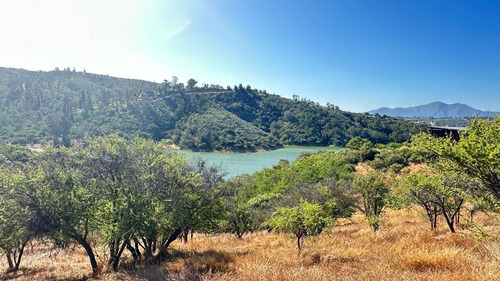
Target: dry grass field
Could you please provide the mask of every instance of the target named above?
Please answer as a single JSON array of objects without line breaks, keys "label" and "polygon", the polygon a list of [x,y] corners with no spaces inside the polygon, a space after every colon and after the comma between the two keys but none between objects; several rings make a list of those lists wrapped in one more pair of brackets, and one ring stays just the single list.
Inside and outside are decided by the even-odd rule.
[{"label": "dry grass field", "polygon": [[[105,269],[97,280],[282,280],[476,280],[500,280],[500,240],[489,238],[478,244],[469,236],[465,224],[457,234],[450,234],[442,221],[440,229],[435,233],[430,231],[424,218],[417,210],[407,211],[387,211],[384,225],[380,232],[374,233],[370,230],[361,216],[354,216],[352,220],[343,220],[320,236],[305,239],[302,252],[298,252],[293,237],[282,234],[262,232],[246,235],[243,240],[238,240],[232,235],[227,234],[215,235],[197,235],[186,244],[179,241],[174,243],[169,260],[160,265],[147,265],[135,266],[131,264],[123,263],[119,272],[115,273]],[[86,256],[81,248],[73,247],[63,250],[51,250],[49,246],[35,245],[29,247],[21,268],[17,273],[5,273],[6,263],[3,258],[0,262],[2,273],[0,280],[93,280]],[[498,233],[498,221],[494,217],[482,215],[477,217],[489,232]],[[100,259],[104,259],[104,250],[99,250]]]}]

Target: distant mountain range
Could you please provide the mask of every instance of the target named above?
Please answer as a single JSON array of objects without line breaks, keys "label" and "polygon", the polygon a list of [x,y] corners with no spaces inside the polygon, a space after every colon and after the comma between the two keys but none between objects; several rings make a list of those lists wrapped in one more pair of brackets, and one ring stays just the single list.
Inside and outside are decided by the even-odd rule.
[{"label": "distant mountain range", "polygon": [[486,111],[482,111],[461,103],[448,104],[441,102],[435,102],[427,104],[413,107],[408,107],[404,108],[400,107],[396,108],[390,108],[384,107],[367,112],[373,114],[377,113],[380,115],[385,115],[395,117],[421,117],[444,118],[480,117],[492,117],[500,114],[499,112]]}]

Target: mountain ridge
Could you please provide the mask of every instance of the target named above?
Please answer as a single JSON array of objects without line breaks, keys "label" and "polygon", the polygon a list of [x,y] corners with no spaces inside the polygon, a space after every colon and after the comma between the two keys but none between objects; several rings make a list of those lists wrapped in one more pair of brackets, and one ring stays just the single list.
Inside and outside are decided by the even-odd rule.
[{"label": "mountain ridge", "polygon": [[488,111],[483,111],[471,107],[465,104],[459,103],[448,104],[443,102],[436,101],[428,104],[410,107],[399,107],[393,108],[383,107],[368,111],[369,114],[374,114],[385,115],[395,117],[416,117],[439,118],[453,118],[476,117],[486,118],[487,117],[492,117],[499,114],[498,112]]}]

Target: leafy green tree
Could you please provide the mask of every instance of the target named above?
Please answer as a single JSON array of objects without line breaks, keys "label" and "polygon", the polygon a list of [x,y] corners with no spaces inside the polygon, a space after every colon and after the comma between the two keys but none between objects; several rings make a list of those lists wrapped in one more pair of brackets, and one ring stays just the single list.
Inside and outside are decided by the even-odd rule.
[{"label": "leafy green tree", "polygon": [[386,206],[390,189],[388,185],[385,182],[385,176],[383,173],[376,171],[369,171],[366,175],[358,174],[354,177],[353,184],[354,189],[360,196],[360,203],[357,208],[366,216],[368,223],[374,231],[378,231],[381,223],[381,217]]},{"label": "leafy green tree", "polygon": [[173,153],[168,153],[160,146],[151,141],[138,138],[128,143],[125,139],[115,136],[109,136],[89,140],[84,151],[86,156],[82,165],[82,171],[94,184],[104,202],[100,215],[105,224],[100,227],[99,231],[102,238],[108,246],[109,252],[108,264],[116,271],[124,250],[132,248],[131,241],[138,245],[133,251],[139,259],[139,247],[145,248],[145,258],[151,257],[157,248],[164,245],[158,242],[168,233],[175,232],[174,216],[181,217],[179,213],[175,214],[176,210],[172,201],[181,199],[175,196],[181,191],[185,191],[186,182],[190,181],[195,175],[188,172],[189,166],[185,158]]},{"label": "leafy green tree", "polygon": [[222,181],[224,174],[216,167],[207,166],[205,162],[189,163],[185,157],[174,152],[165,151],[165,147],[150,140],[136,139],[130,141],[114,136],[108,136],[87,141],[82,169],[84,175],[92,181],[100,192],[100,196],[105,203],[100,215],[106,223],[100,227],[99,233],[108,246],[110,259],[108,263],[115,271],[126,248],[136,260],[165,257],[168,246],[180,235],[187,239],[188,231],[214,228],[214,224],[222,214],[221,194],[216,187]]},{"label": "leafy green tree", "polygon": [[499,208],[498,201],[493,194],[489,192],[480,184],[475,184],[468,187],[467,191],[468,195],[467,201],[464,205],[464,209],[468,211],[469,215],[469,220],[474,224],[474,215],[478,212],[498,212]]},{"label": "leafy green tree", "polygon": [[132,199],[136,197],[135,187],[137,186],[136,177],[139,176],[134,168],[134,161],[130,148],[124,139],[112,136],[93,139],[89,141],[85,150],[85,157],[82,166],[82,171],[91,181],[99,192],[100,197],[104,200],[105,207],[100,214],[106,223],[99,229],[109,247],[109,258],[108,263],[112,268],[116,270],[121,256],[126,247],[126,243],[131,237],[135,229],[130,227],[134,225],[137,217],[133,216],[136,206],[130,203],[135,203]]},{"label": "leafy green tree", "polygon": [[[131,185],[121,192],[128,193],[123,197],[127,207],[121,212],[124,216],[115,219],[123,228],[114,229],[116,234],[108,237],[121,237],[115,241],[120,243],[113,249],[128,249],[135,260],[150,259],[168,246],[163,243],[171,238],[170,242],[176,239],[182,229],[180,222],[182,213],[177,211],[177,206],[183,203],[178,194],[182,194],[189,183],[196,175],[190,172],[190,166],[184,157],[176,153],[166,151],[162,145],[143,139],[137,139],[127,144],[127,154],[118,156],[122,159],[131,158],[128,169]],[[118,261],[121,255],[117,255]],[[116,235],[121,232],[121,236]],[[109,198],[113,200],[114,196]]]},{"label": "leafy green tree", "polygon": [[470,197],[469,190],[477,188],[477,183],[469,178],[450,172],[443,173],[443,172],[428,169],[402,176],[403,177],[392,191],[392,195],[395,200],[403,203],[402,205],[410,206],[415,203],[424,209],[430,224],[432,230],[437,229],[437,219],[439,215],[443,216],[452,234],[456,231],[455,224],[459,222],[460,218],[460,212],[465,203],[465,199]]},{"label": "leafy green tree", "polygon": [[411,163],[420,163],[424,161],[417,157],[420,153],[416,150],[406,146],[390,148],[392,147],[388,146],[383,148],[377,149],[379,153],[376,154],[374,158],[369,164],[372,167],[377,170],[391,170],[399,174],[402,168],[407,167]]},{"label": "leafy green tree", "polygon": [[290,176],[292,173],[292,167],[288,161],[281,161],[275,165],[271,168],[264,169],[253,174],[252,177],[255,181],[256,187],[259,193],[274,193],[281,194],[294,185],[295,179]]},{"label": "leafy green tree", "polygon": [[182,199],[177,202],[181,203],[177,207],[179,211],[179,215],[177,219],[182,226],[183,231],[182,236],[183,240],[187,242],[188,237],[188,232],[198,230],[210,232],[217,228],[217,223],[222,217],[224,213],[223,207],[223,191],[217,186],[224,181],[225,174],[219,166],[209,166],[204,160],[199,160],[191,165],[193,179],[182,193]]},{"label": "leafy green tree", "polygon": [[159,92],[162,94],[167,94],[170,89],[171,91],[172,85],[173,84],[169,81],[165,79],[159,86]]},{"label": "leafy green tree", "polygon": [[439,204],[436,203],[434,195],[442,184],[442,180],[437,176],[427,173],[422,172],[420,173],[414,173],[404,176],[395,186],[391,193],[391,197],[393,206],[400,207],[410,207],[415,204],[421,206],[424,210],[430,224],[431,229],[434,230],[437,228],[437,219],[441,211]]},{"label": "leafy green tree", "polygon": [[321,233],[323,229],[333,223],[333,220],[328,212],[323,207],[318,204],[301,201],[299,206],[289,207],[279,207],[269,220],[266,221],[266,225],[275,230],[294,234],[297,239],[297,245],[299,252],[301,249],[301,239],[305,236],[317,235]]},{"label": "leafy green tree", "polygon": [[328,178],[319,183],[300,183],[294,187],[288,190],[281,196],[281,200],[277,202],[276,210],[264,224],[264,225],[276,230],[281,231],[295,233],[297,240],[297,245],[300,251],[301,246],[300,241],[302,237],[307,236],[320,234],[324,228],[334,223],[337,218],[346,217],[350,217],[354,210],[355,198],[345,181],[340,182],[333,178]]},{"label": "leafy green tree", "polygon": [[253,231],[259,229],[264,219],[279,197],[279,194],[273,192],[269,193],[266,192],[262,193],[258,191],[255,180],[250,175],[245,175],[223,185],[225,192],[225,214],[223,226],[223,231],[227,231],[235,234],[238,239],[242,239],[243,235],[247,232]]},{"label": "leafy green tree", "polygon": [[302,183],[316,183],[326,179],[332,178],[336,180],[346,179],[351,177],[351,173],[354,171],[354,167],[348,163],[345,158],[340,156],[339,154],[332,151],[322,151],[305,156],[300,156],[292,165],[293,170],[289,176]]},{"label": "leafy green tree", "polygon": [[26,203],[35,216],[35,222],[33,228],[39,233],[57,240],[74,240],[84,248],[88,256],[94,275],[98,274],[99,268],[90,239],[100,227],[102,222],[98,215],[103,205],[101,194],[90,181],[84,179],[78,169],[81,159],[81,155],[65,148],[61,148],[44,151],[39,157],[33,171],[29,173],[29,185],[19,186],[15,193],[23,195]]},{"label": "leafy green tree", "polygon": [[27,200],[23,194],[16,192],[22,187],[29,186],[30,183],[28,175],[30,175],[29,164],[33,160],[34,156],[32,152],[26,148],[12,145],[0,145],[0,252],[5,253],[10,271],[18,271],[23,255],[25,247],[29,240],[34,239],[40,234],[37,231],[35,223],[36,219],[33,213],[27,205]]},{"label": "leafy green tree", "polygon": [[26,244],[36,235],[30,227],[30,224],[33,220],[33,216],[23,200],[19,200],[19,194],[15,194],[16,186],[26,184],[26,180],[23,173],[6,170],[0,171],[0,252],[5,253],[8,263],[9,271],[17,271],[20,265]]},{"label": "leafy green tree", "polygon": [[198,83],[198,81],[192,78],[187,81],[187,85],[186,87],[187,89],[191,89],[195,88],[197,83]]},{"label": "leafy green tree", "polygon": [[420,149],[432,153],[442,160],[440,163],[445,170],[458,171],[482,182],[485,188],[498,200],[500,200],[500,115],[493,120],[474,119],[464,132],[461,133],[459,141],[455,141],[451,138],[435,138],[427,134],[423,133],[416,136],[412,139],[415,146]]},{"label": "leafy green tree", "polygon": [[455,225],[460,222],[461,210],[465,201],[469,196],[468,190],[471,186],[477,184],[469,178],[462,175],[450,173],[443,174],[443,185],[439,186],[438,193],[439,194],[436,198],[436,203],[440,206],[442,213],[449,228],[452,233],[456,232]]},{"label": "leafy green tree", "polygon": [[372,142],[366,139],[359,137],[354,137],[346,144],[346,148],[348,148],[356,150],[366,150],[372,148],[373,146]]},{"label": "leafy green tree", "polygon": [[211,230],[222,215],[221,193],[218,188],[218,183],[222,181],[223,174],[218,167],[206,166],[205,162],[199,162],[193,166],[182,155],[175,154],[174,157],[170,157],[169,164],[164,173],[168,175],[163,185],[166,190],[158,198],[158,204],[162,206],[162,210],[157,216],[162,218],[162,222],[159,226],[158,232],[158,251],[156,258],[160,259],[166,256],[169,245],[182,234],[187,235],[187,230]]}]

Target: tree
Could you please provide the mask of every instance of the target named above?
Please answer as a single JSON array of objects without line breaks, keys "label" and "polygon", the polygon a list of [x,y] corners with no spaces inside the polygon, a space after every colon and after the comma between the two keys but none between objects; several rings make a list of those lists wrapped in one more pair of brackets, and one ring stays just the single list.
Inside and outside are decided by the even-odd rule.
[{"label": "tree", "polygon": [[301,249],[301,239],[305,236],[317,235],[321,233],[323,229],[331,224],[333,220],[328,212],[326,212],[324,208],[318,204],[308,202],[303,199],[298,206],[290,207],[279,207],[269,220],[267,220],[265,224],[276,231],[280,231],[294,234],[297,239],[297,245],[299,252]]},{"label": "tree", "polygon": [[39,234],[36,229],[36,219],[33,213],[27,204],[25,194],[16,191],[27,186],[31,186],[29,178],[31,174],[29,166],[34,157],[34,153],[25,148],[11,145],[0,145],[0,253],[5,253],[8,263],[9,271],[17,271],[21,263],[25,247],[30,240],[35,238]]},{"label": "tree", "polygon": [[373,147],[373,146],[372,142],[366,139],[359,137],[354,137],[346,144],[346,148],[349,148],[355,150],[367,150]]},{"label": "tree", "polygon": [[440,164],[445,170],[454,171],[466,174],[472,178],[477,179],[483,183],[485,188],[494,195],[497,200],[500,200],[500,115],[492,120],[474,119],[464,132],[461,132],[459,141],[456,141],[451,138],[435,138],[426,133],[422,133],[412,138],[414,144],[417,148],[434,154],[441,160]]},{"label": "tree", "polygon": [[343,180],[341,183],[334,178],[327,178],[318,183],[309,183],[305,182],[299,183],[282,194],[275,211],[268,220],[264,222],[264,225],[276,230],[295,234],[299,251],[301,248],[301,238],[305,236],[317,235],[321,233],[323,229],[334,223],[337,218],[346,217],[350,217],[354,210],[354,198],[348,187]]},{"label": "tree", "polygon": [[436,199],[436,203],[440,206],[442,213],[449,228],[452,233],[455,233],[455,224],[460,222],[460,212],[462,208],[466,198],[468,196],[467,192],[471,184],[473,184],[468,178],[457,174],[447,174],[449,173],[443,175],[443,184],[439,188],[437,193],[435,197]]},{"label": "tree", "polygon": [[184,88],[185,90],[185,87],[184,83],[180,82],[181,83],[177,83],[174,87],[179,91],[183,90]]},{"label": "tree", "polygon": [[403,176],[403,177],[396,185],[391,194],[393,201],[393,205],[397,207],[410,207],[416,204],[423,208],[430,224],[431,230],[435,230],[437,227],[437,219],[441,211],[439,204],[436,203],[433,195],[442,183],[440,179],[434,175],[422,172],[423,173],[415,173]]},{"label": "tree", "polygon": [[[128,142],[122,138],[113,135],[89,140],[84,151],[86,156],[82,165],[82,173],[93,182],[106,207],[100,211],[100,215],[104,223],[99,230],[101,236],[107,244],[109,252],[108,265],[116,271],[123,253],[132,240],[139,244],[140,240],[148,258],[153,255],[158,236],[163,234],[160,229],[168,230],[172,217],[170,207],[172,198],[168,197],[178,180],[179,175],[174,167],[183,168],[182,162],[170,162],[173,158],[152,141],[138,139]],[[161,219],[159,212],[163,213],[164,218]],[[139,253],[137,247],[134,252]]]},{"label": "tree", "polygon": [[160,85],[159,88],[159,92],[162,94],[167,94],[170,89],[171,91],[172,85],[173,84],[169,81],[165,79]]},{"label": "tree", "polygon": [[187,87],[185,88],[190,89],[191,89],[195,88],[197,83],[198,83],[198,81],[192,78],[188,80],[187,83]]},{"label": "tree", "polygon": [[451,232],[455,232],[455,224],[459,222],[460,218],[460,212],[464,204],[466,198],[470,197],[469,190],[477,188],[477,183],[469,178],[450,172],[443,172],[438,170],[434,170],[428,169],[402,176],[403,177],[392,191],[392,197],[403,205],[410,206],[414,204],[420,205],[424,209],[430,224],[432,230],[436,230],[437,226],[437,219],[439,215],[443,216]]},{"label": "tree", "polygon": [[129,250],[134,259],[163,258],[170,244],[182,234],[187,240],[187,232],[199,229],[210,229],[222,212],[221,196],[216,187],[222,180],[224,175],[217,167],[208,166],[202,161],[193,165],[183,156],[174,152],[166,151],[164,146],[153,141],[137,138],[131,141],[115,136],[109,136],[89,140],[85,149],[85,159],[82,172],[94,182],[106,207],[100,213],[104,223],[100,228],[99,233],[108,246],[109,258],[108,264],[116,271],[125,248]]},{"label": "tree", "polygon": [[225,192],[225,210],[226,214],[224,220],[224,225],[222,230],[234,233],[237,238],[241,239],[246,232],[257,230],[264,219],[268,210],[274,207],[275,202],[279,195],[273,192],[269,193],[259,192],[257,188],[255,180],[250,176],[246,175],[238,178],[223,185]]},{"label": "tree", "polygon": [[186,190],[179,190],[181,198],[176,206],[178,215],[176,219],[183,231],[182,238],[187,243],[189,231],[200,230],[210,232],[216,230],[217,224],[224,214],[223,205],[223,190],[219,189],[218,185],[224,181],[225,172],[218,166],[209,166],[204,160],[199,160],[192,164],[189,170],[192,174],[193,178],[189,184],[185,186]]},{"label": "tree", "polygon": [[127,249],[135,260],[146,259],[151,259],[157,254],[163,254],[170,243],[178,237],[182,229],[177,221],[181,219],[182,212],[177,212],[177,206],[183,203],[178,195],[183,193],[195,175],[190,172],[190,168],[185,158],[177,153],[166,151],[163,146],[150,140],[136,139],[128,142],[121,138],[114,136],[96,139],[90,142],[87,148],[87,155],[92,155],[85,164],[85,170],[88,176],[96,180],[96,184],[101,188],[101,195],[107,204],[107,208],[102,214],[107,223],[100,230],[101,236],[107,244],[110,254],[109,264],[113,269],[117,270],[123,251]]},{"label": "tree", "polygon": [[385,176],[381,172],[375,171],[369,171],[366,175],[358,174],[354,177],[353,184],[354,190],[357,191],[361,198],[361,203],[358,208],[366,217],[370,226],[371,226],[374,231],[378,231],[381,223],[381,217],[386,206],[388,196],[390,189],[385,183]]},{"label": "tree", "polygon": [[0,173],[0,251],[5,253],[8,263],[9,271],[18,271],[21,262],[25,247],[29,241],[35,234],[30,228],[30,224],[33,220],[33,216],[23,199],[19,200],[21,197],[14,192],[17,186],[27,184],[24,173],[11,171],[3,169]]},{"label": "tree", "polygon": [[36,172],[30,180],[33,184],[18,191],[22,194],[27,194],[27,205],[32,209],[36,216],[38,232],[57,240],[63,240],[72,239],[82,246],[86,252],[94,275],[98,274],[99,268],[90,239],[102,225],[103,221],[99,215],[105,205],[102,199],[102,194],[92,180],[84,177],[80,170],[82,155],[78,150],[61,148],[44,151],[39,157]]}]

